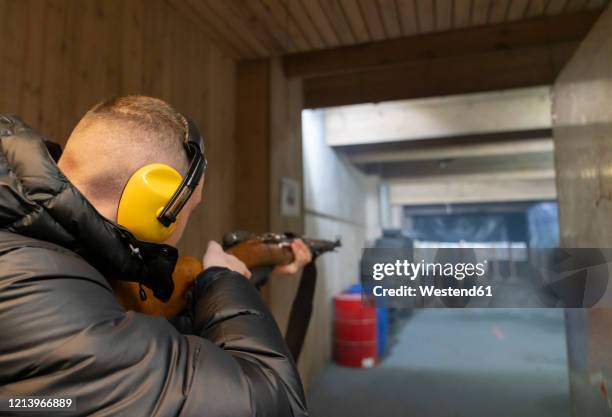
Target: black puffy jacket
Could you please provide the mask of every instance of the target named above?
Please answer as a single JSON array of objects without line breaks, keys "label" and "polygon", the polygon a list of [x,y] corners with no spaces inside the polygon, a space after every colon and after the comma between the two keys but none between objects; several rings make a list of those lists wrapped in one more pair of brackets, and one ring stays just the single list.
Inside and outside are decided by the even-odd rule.
[{"label": "black puffy jacket", "polygon": [[[172,248],[138,242],[125,230],[102,217],[66,179],[49,156],[40,136],[14,117],[0,116],[0,402],[16,396],[74,397],[77,409],[67,415],[124,416],[229,416],[307,416],[303,391],[297,371],[273,318],[253,287],[245,278],[224,268],[210,268],[199,277],[193,303],[187,314],[188,330],[182,333],[165,319],[125,311],[117,302],[102,272],[132,277],[154,288],[157,282],[163,293],[165,269],[172,269],[177,256]],[[146,254],[162,252],[158,264]],[[157,274],[156,281],[146,282]]]}]

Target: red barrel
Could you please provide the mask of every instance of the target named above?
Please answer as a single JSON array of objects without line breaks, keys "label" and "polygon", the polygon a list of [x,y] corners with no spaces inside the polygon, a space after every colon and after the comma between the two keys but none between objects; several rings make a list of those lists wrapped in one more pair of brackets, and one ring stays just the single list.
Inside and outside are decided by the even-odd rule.
[{"label": "red barrel", "polygon": [[334,361],[342,366],[368,368],[374,366],[378,361],[377,338],[377,317],[375,308],[364,305],[360,294],[340,294],[334,298],[335,313],[334,318]]}]

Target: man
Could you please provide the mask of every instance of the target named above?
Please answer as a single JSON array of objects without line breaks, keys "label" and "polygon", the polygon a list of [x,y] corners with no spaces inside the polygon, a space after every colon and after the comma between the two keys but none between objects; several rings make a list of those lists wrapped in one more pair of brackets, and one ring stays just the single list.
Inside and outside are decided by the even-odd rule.
[{"label": "man", "polygon": [[[222,251],[219,245],[211,242],[203,259],[204,271],[196,280],[181,328],[182,333],[165,319],[125,311],[117,302],[104,275],[135,280],[162,292],[177,257],[175,248],[193,210],[200,200],[204,178],[196,178],[197,186],[180,212],[172,232],[163,244],[140,241],[124,226],[117,224],[117,213],[127,183],[138,168],[151,164],[166,164],[185,176],[192,166],[184,139],[192,134],[188,121],[161,100],[139,96],[129,96],[102,103],[87,113],[72,132],[58,166],[52,161],[39,135],[16,118],[0,116],[0,399],[2,408],[14,397],[74,398],[75,406],[68,415],[125,416],[306,416],[307,412],[301,381],[274,319],[247,278],[251,275],[243,263]],[[296,262],[275,272],[295,273],[311,258],[307,248],[300,242],[293,246]]]}]

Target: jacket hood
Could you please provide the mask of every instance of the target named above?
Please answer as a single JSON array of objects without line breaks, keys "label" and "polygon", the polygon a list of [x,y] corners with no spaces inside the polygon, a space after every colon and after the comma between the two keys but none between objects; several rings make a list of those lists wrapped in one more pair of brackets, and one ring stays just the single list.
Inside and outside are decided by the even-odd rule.
[{"label": "jacket hood", "polygon": [[16,117],[0,115],[0,229],[60,245],[80,255],[102,273],[114,275],[123,280],[139,282],[152,289],[156,297],[162,299],[169,298],[173,290],[172,274],[178,255],[176,248],[166,245],[139,241],[126,229],[104,218],[69,181],[58,168],[46,148],[43,137]]}]

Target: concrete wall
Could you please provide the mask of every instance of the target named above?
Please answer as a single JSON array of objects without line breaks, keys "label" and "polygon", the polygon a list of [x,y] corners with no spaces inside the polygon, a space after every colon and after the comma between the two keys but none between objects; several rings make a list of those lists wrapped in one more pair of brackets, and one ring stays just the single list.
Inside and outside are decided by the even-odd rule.
[{"label": "concrete wall", "polygon": [[[567,247],[612,247],[612,7],[608,7],[557,80],[553,90],[553,115],[561,244]],[[608,310],[568,310],[566,317],[571,383],[572,417],[609,415],[610,406],[604,397],[603,382],[612,380],[612,312]]]},{"label": "concrete wall", "polygon": [[335,146],[380,143],[473,135],[548,129],[551,125],[549,86],[532,87],[450,96],[361,104],[329,108],[325,113],[327,142]]},{"label": "concrete wall", "polygon": [[300,369],[307,385],[331,359],[333,311],[332,297],[359,280],[359,262],[368,232],[373,235],[378,220],[376,216],[367,216],[367,211],[375,209],[376,181],[366,177],[357,170],[328,146],[324,134],[323,110],[306,110],[302,113],[303,125],[304,197],[304,220],[305,232],[308,236],[332,239],[338,236],[342,236],[342,247],[335,253],[323,255],[318,261],[319,278],[316,291],[313,316],[305,342],[303,358],[300,362]]}]

